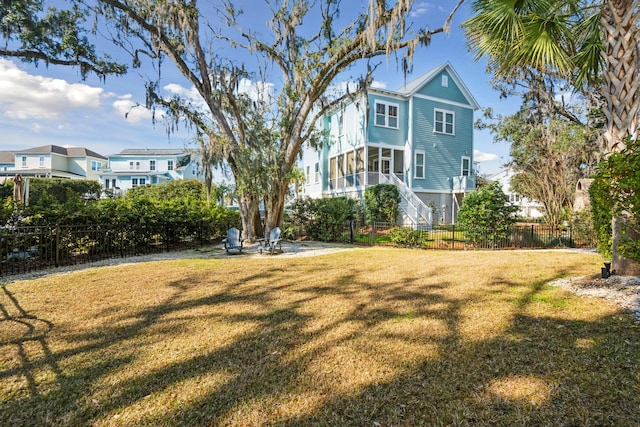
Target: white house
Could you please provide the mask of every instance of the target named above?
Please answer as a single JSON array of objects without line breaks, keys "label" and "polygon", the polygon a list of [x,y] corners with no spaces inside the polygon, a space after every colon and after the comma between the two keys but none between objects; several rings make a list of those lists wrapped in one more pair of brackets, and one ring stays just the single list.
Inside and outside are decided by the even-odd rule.
[{"label": "white house", "polygon": [[544,216],[543,205],[539,202],[523,196],[512,190],[510,182],[512,177],[514,174],[510,168],[506,168],[487,178],[490,181],[499,181],[504,193],[509,197],[509,201],[519,209],[516,214],[524,218],[537,219]]},{"label": "white house", "polygon": [[158,184],[168,181],[186,179],[204,179],[204,173],[198,163],[195,155],[183,149],[126,149],[117,154],[109,155],[108,162],[108,167],[100,171],[99,178],[105,190],[125,191],[133,187]]},{"label": "white house", "polygon": [[474,111],[480,107],[450,63],[445,63],[394,91],[374,88],[326,114],[321,125],[327,136],[320,151],[305,146],[302,163],[305,179],[304,194],[317,198],[343,195],[362,198],[366,187],[381,183],[389,183],[397,186],[402,197],[400,208],[403,223],[430,226],[432,222],[455,222],[457,211],[464,195],[476,188],[473,172],[473,133]]}]

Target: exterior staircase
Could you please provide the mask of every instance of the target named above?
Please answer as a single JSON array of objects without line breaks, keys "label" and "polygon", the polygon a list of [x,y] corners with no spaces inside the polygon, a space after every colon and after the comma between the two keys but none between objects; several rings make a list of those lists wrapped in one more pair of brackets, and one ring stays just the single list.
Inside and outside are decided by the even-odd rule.
[{"label": "exterior staircase", "polygon": [[400,213],[402,218],[402,225],[426,231],[431,231],[433,222],[432,213],[432,209],[422,202],[412,190],[401,180],[394,174],[380,174],[380,184],[390,184],[395,185],[398,189],[401,199],[399,206]]}]

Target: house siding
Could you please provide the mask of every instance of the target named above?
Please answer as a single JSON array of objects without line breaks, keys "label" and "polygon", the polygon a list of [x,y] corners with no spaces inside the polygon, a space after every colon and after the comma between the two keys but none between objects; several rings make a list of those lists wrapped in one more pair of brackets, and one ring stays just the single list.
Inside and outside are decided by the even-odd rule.
[{"label": "house siding", "polygon": [[[374,143],[401,148],[403,148],[407,139],[408,133],[407,122],[408,124],[408,108],[407,101],[399,98],[374,93],[369,95],[368,101],[369,103],[369,129],[367,139],[369,143]],[[376,101],[394,104],[398,104],[398,129],[384,127],[375,125],[375,114],[376,116],[375,105]]]},{"label": "house siding", "polygon": [[[436,77],[430,81],[417,92],[418,95],[422,95],[463,104],[468,105],[468,101],[463,93],[455,82],[455,80],[451,74],[445,70],[440,73],[438,73]],[[446,87],[442,86],[442,77],[444,74],[448,79],[448,86]]]},{"label": "house siding", "polygon": [[[425,179],[414,179],[412,185],[415,191],[448,191],[452,189],[451,177],[461,176],[461,160],[463,156],[470,157],[473,162],[473,128],[468,124],[473,122],[473,109],[465,108],[444,103],[416,97],[413,101],[414,112],[413,117],[413,152],[420,150],[425,152],[425,162],[426,174]],[[454,122],[454,135],[447,135],[434,132],[434,112],[436,108],[454,112],[455,117]],[[415,174],[415,164],[412,171],[412,178]]]}]

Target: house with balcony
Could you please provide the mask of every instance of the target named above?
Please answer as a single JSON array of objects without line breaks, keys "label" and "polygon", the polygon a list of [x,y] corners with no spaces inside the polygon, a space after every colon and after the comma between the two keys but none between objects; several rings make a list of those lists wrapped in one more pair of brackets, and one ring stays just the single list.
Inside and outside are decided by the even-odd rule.
[{"label": "house with balcony", "polygon": [[309,147],[304,147],[302,165],[305,176],[304,194],[311,197],[345,196],[363,198],[367,186],[383,183],[397,185],[401,195],[401,222],[407,225],[429,227],[434,223],[455,223],[457,212],[464,196],[476,188],[473,170],[473,132],[474,112],[479,105],[450,63],[445,63],[394,91],[372,87],[326,114],[321,125],[327,136],[319,150]]},{"label": "house with balcony", "polygon": [[19,174],[24,178],[59,178],[76,179],[97,180],[100,169],[107,163],[107,157],[82,147],[63,147],[55,145],[46,145],[13,152],[2,152],[0,156],[0,180],[14,177]]},{"label": "house with balcony", "polygon": [[125,192],[129,189],[139,186],[154,185],[173,180],[192,179],[204,179],[204,174],[194,154],[184,149],[125,149],[119,153],[108,156],[108,167],[100,171],[99,178],[105,190],[117,192]]}]

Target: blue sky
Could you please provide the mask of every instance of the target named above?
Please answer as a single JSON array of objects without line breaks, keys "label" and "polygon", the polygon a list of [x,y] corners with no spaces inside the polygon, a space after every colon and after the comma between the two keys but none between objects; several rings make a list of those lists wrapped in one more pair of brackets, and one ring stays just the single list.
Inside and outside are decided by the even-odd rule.
[{"label": "blue sky", "polygon": [[[192,136],[183,126],[175,133],[169,136],[163,123],[152,124],[151,112],[135,105],[144,103],[144,80],[140,70],[133,70],[124,77],[108,77],[104,82],[92,76],[83,81],[78,69],[22,63],[16,59],[0,59],[0,150],[15,150],[50,144],[85,147],[104,155],[114,154],[126,148],[182,148],[191,144]],[[438,34],[433,37],[430,46],[419,48],[415,55],[413,73],[406,78],[408,82],[443,63],[449,61],[482,107],[491,107],[495,113],[509,114],[517,108],[519,99],[501,100],[498,93],[489,86],[491,76],[486,74],[484,62],[474,62],[472,55],[466,49],[464,33],[459,26],[470,14],[467,3],[457,13],[449,35]],[[495,144],[488,132],[474,131],[475,161],[480,161],[480,172],[487,175],[497,172],[508,157],[509,147],[503,143]],[[438,1],[426,2],[416,1],[411,17],[417,25],[428,24],[430,28],[439,28],[453,6],[454,1]],[[397,69],[395,58],[382,58],[374,76],[376,83],[392,90],[399,88],[405,83],[403,73]],[[166,61],[161,85],[175,91],[188,93],[190,89]],[[245,6],[247,22],[258,30],[265,29],[266,14],[255,9],[256,0],[244,0],[239,2],[251,6]],[[111,49],[110,53],[121,62],[130,63],[130,58],[123,53]],[[343,0],[343,5],[366,7],[367,0]],[[349,73],[337,79],[336,84],[349,79]]]}]

